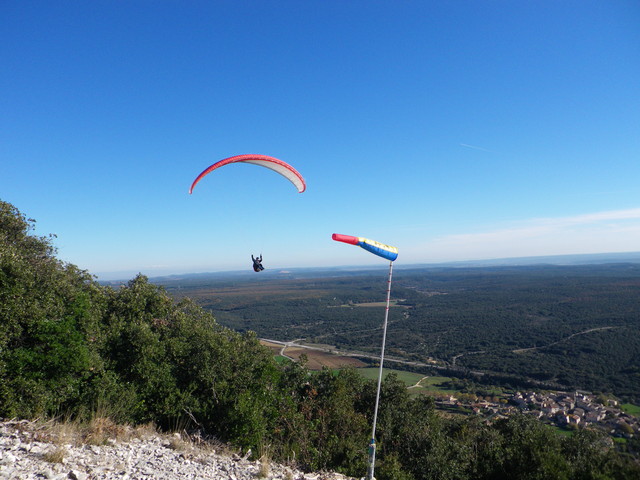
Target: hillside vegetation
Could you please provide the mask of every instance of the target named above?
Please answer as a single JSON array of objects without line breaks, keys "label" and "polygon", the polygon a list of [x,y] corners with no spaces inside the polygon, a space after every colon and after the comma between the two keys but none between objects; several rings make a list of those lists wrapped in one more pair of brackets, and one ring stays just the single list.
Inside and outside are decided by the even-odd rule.
[{"label": "hillside vegetation", "polygon": [[[135,425],[152,422],[166,430],[179,426],[193,429],[259,455],[267,454],[275,460],[289,461],[306,470],[329,469],[360,477],[366,470],[366,454],[376,385],[348,369],[335,374],[327,370],[312,373],[297,363],[278,364],[252,333],[238,333],[217,323],[213,316],[186,298],[176,302],[165,291],[140,275],[118,289],[99,285],[89,273],[58,260],[50,237],[31,236],[34,223],[9,203],[0,202],[0,416],[13,418],[62,417],[83,421],[102,414],[116,421]],[[486,424],[473,419],[448,419],[438,415],[429,396],[410,397],[404,384],[391,374],[383,384],[378,429],[377,479],[609,479],[640,478],[640,467],[630,455],[616,451],[600,434],[585,429],[565,438],[528,417],[518,416]]]}]

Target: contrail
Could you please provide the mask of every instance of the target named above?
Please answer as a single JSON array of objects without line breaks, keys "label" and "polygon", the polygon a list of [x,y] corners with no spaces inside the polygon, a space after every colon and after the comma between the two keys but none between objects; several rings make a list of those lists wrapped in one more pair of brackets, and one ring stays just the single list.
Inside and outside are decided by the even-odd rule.
[{"label": "contrail", "polygon": [[460,146],[473,149],[491,153],[493,153],[493,152],[489,150],[482,147],[471,145],[463,143],[460,143]]}]

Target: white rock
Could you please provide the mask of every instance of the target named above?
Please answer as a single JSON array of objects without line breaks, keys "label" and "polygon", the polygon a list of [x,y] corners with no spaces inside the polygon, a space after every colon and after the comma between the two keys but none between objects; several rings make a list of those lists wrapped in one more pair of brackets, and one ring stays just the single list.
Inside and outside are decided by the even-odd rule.
[{"label": "white rock", "polygon": [[49,479],[53,478],[54,474],[51,468],[45,468],[41,470],[40,470],[37,475],[41,476],[47,479]]},{"label": "white rock", "polygon": [[68,479],[73,480],[87,480],[88,476],[87,474],[76,470],[71,470],[68,474]]},{"label": "white rock", "polygon": [[12,467],[8,465],[0,465],[0,479],[3,479],[16,478],[16,470]]},{"label": "white rock", "polygon": [[3,454],[0,458],[0,464],[5,465],[11,465],[16,462],[17,457],[8,451],[3,453]]},{"label": "white rock", "polygon": [[[255,480],[260,467],[260,462],[249,461],[247,456],[218,454],[210,449],[202,450],[190,446],[189,439],[178,434],[173,435],[173,439],[181,439],[188,448],[182,452],[170,449],[171,437],[154,434],[127,442],[114,440],[103,446],[87,445],[75,446],[70,444],[62,446],[66,451],[64,464],[46,462],[42,453],[60,448],[59,445],[33,441],[34,435],[28,428],[33,427],[34,433],[37,425],[27,422],[0,422],[0,480],[32,480],[46,478],[53,480],[124,480],[135,479],[172,480],[176,479],[221,480]],[[333,479],[347,480],[347,477],[335,474],[305,474],[272,463],[268,479],[281,480],[287,477],[287,470],[294,479],[314,480]]]}]

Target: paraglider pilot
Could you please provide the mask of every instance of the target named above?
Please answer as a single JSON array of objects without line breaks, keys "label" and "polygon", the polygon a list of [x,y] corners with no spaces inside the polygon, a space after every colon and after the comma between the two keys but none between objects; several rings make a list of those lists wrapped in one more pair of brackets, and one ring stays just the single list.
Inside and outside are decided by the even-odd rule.
[{"label": "paraglider pilot", "polygon": [[253,255],[251,255],[251,257],[253,261],[253,268],[255,272],[259,272],[263,270],[264,270],[264,268],[261,263],[262,261],[262,256],[260,253],[260,256],[256,258],[255,259]]}]

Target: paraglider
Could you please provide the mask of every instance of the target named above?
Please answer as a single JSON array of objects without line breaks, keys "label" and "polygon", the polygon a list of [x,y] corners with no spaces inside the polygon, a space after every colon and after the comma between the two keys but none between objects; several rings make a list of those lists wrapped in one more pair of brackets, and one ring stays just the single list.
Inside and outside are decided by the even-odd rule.
[{"label": "paraglider", "polygon": [[253,269],[255,272],[259,272],[265,269],[264,268],[264,267],[261,262],[262,262],[262,254],[259,255],[261,256],[253,258],[255,257],[252,254],[251,256],[253,263]]},{"label": "paraglider", "polygon": [[[221,167],[234,163],[244,163],[262,166],[271,170],[283,176],[293,184],[300,194],[306,190],[306,184],[304,179],[296,169],[287,163],[274,157],[256,154],[244,154],[226,158],[215,163],[209,166],[196,177],[189,190],[189,194],[192,194],[195,187],[206,175]],[[262,263],[262,254],[257,258],[251,255],[253,263],[253,271],[258,272],[264,270]]]},{"label": "paraglider", "polygon": [[232,163],[244,163],[258,165],[272,170],[288,179],[297,189],[299,193],[305,192],[306,186],[305,180],[297,170],[286,162],[270,156],[253,154],[244,154],[230,157],[219,161],[208,167],[195,178],[188,192],[192,194],[193,190],[197,183],[201,181],[206,175],[219,168]]}]

